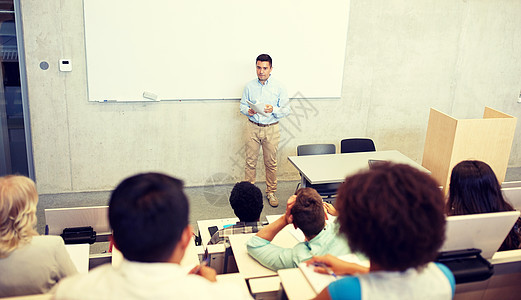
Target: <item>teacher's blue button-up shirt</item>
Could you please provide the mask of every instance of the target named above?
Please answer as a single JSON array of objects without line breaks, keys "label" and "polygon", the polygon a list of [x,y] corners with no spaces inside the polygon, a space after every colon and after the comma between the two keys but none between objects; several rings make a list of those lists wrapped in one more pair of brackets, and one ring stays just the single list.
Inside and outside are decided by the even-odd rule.
[{"label": "teacher's blue button-up shirt", "polygon": [[[240,109],[241,113],[249,117],[251,121],[262,124],[271,124],[277,122],[282,118],[288,116],[291,112],[288,95],[286,90],[281,83],[274,79],[270,76],[263,86],[257,78],[249,82],[248,82],[243,92],[240,104]],[[248,116],[248,110],[250,107],[246,101],[248,100],[253,103],[261,103],[268,104],[273,106],[273,112],[267,117],[258,113],[252,116]]]}]

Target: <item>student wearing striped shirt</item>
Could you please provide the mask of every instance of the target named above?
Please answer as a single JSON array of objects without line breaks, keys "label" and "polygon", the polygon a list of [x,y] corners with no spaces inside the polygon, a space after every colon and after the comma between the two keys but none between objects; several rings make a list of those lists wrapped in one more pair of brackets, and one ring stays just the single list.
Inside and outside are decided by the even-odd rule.
[{"label": "student wearing striped shirt", "polygon": [[234,211],[235,215],[239,218],[239,222],[228,227],[219,230],[214,233],[208,244],[224,244],[229,248],[229,241],[228,237],[235,234],[256,233],[265,225],[259,221],[263,206],[262,192],[259,188],[247,181],[243,181],[236,184],[232,189],[229,200],[231,206]]}]

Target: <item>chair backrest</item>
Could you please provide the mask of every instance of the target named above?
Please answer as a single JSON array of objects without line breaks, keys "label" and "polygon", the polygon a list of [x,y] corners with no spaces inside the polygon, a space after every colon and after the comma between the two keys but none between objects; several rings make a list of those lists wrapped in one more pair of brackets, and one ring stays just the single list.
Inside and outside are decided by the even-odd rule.
[{"label": "chair backrest", "polygon": [[502,188],[519,188],[517,187],[521,188],[521,181],[510,181],[508,182],[504,182],[501,184]]},{"label": "chair backrest", "polygon": [[108,219],[108,206],[97,206],[93,207],[79,207],[69,208],[47,209],[44,210],[48,235],[60,235],[64,228],[75,227],[92,226],[97,235],[111,232],[111,231]]},{"label": "chair backrest", "polygon": [[340,150],[341,153],[366,152],[377,151],[374,143],[371,139],[367,138],[351,138],[349,139],[344,139],[341,141]]},{"label": "chair backrest", "polygon": [[502,188],[502,192],[505,199],[508,202],[512,205],[514,209],[519,210],[521,210],[521,187],[514,187],[510,188]]},{"label": "chair backrest", "polygon": [[297,156],[313,155],[328,154],[335,154],[336,152],[336,146],[333,144],[309,144],[305,145],[301,145],[297,146]]},{"label": "chair backrest", "polygon": [[481,255],[486,259],[490,259],[499,248],[519,217],[520,211],[509,211],[507,212],[502,212],[452,216],[447,217],[446,238],[441,251],[451,251],[473,248],[482,249]]}]

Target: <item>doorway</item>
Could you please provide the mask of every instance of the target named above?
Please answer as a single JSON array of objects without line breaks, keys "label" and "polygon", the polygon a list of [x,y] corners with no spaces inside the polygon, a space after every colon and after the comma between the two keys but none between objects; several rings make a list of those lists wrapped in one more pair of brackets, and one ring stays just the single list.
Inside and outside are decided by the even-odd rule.
[{"label": "doorway", "polygon": [[20,69],[21,61],[19,53],[22,53],[18,39],[17,32],[20,32],[19,28],[19,23],[16,19],[19,14],[15,13],[15,4],[13,0],[0,1],[0,175],[13,174],[25,175],[34,179],[32,168],[32,163],[28,157],[32,157],[30,143],[28,143],[29,129],[27,101],[23,101],[22,83]]}]

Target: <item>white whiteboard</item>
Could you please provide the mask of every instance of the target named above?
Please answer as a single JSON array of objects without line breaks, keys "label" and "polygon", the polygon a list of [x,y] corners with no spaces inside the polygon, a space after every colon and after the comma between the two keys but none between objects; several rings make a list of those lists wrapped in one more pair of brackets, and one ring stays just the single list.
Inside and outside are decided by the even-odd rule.
[{"label": "white whiteboard", "polygon": [[245,83],[255,78],[255,58],[262,53],[269,53],[273,59],[272,75],[285,85],[291,98],[339,98],[341,93],[349,15],[349,1],[343,0],[318,1],[314,0],[270,0],[260,1],[238,0],[176,0],[151,0],[147,1],[127,0],[84,0],[85,42],[89,101],[117,100],[122,101],[143,101],[143,91],[158,95],[158,100],[199,99],[240,99]]}]

